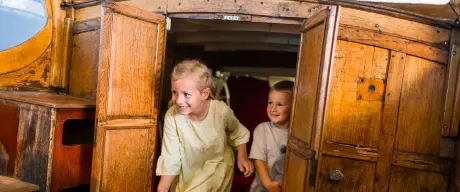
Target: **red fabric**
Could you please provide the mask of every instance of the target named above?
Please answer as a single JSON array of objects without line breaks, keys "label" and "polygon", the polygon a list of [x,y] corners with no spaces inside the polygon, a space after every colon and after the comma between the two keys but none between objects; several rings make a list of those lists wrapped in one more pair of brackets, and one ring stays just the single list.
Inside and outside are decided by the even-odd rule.
[{"label": "red fabric", "polygon": [[[248,128],[251,134],[251,138],[247,146],[249,155],[253,137],[253,132],[257,125],[261,123],[269,120],[266,113],[266,107],[268,100],[268,94],[270,89],[268,81],[264,81],[249,77],[230,77],[227,83],[230,91],[230,105],[236,116],[241,123]],[[236,164],[235,167],[231,192],[240,192],[249,191],[250,186],[254,178],[254,174],[251,177],[245,178],[238,168]]]}]

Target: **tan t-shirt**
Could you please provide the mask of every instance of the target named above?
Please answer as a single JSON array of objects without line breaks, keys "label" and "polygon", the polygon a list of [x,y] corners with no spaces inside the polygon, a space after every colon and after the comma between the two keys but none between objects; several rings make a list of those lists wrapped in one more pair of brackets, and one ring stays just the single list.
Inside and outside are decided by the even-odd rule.
[{"label": "tan t-shirt", "polygon": [[[254,137],[249,158],[252,159],[262,160],[267,162],[268,168],[268,172],[272,180],[278,181],[281,185],[284,171],[285,153],[286,148],[287,144],[288,134],[288,129],[280,129],[276,127],[273,123],[269,122],[265,122],[258,125],[254,131]],[[258,175],[256,173],[256,177],[251,187],[251,191],[264,191],[263,186]]]},{"label": "tan t-shirt", "polygon": [[212,100],[209,107],[208,115],[201,121],[193,121],[178,112],[176,106],[171,107],[165,115],[164,135],[163,139],[161,155],[158,159],[156,173],[158,175],[178,175],[177,179],[171,187],[171,191],[181,192],[185,191],[208,192],[213,192],[230,191],[233,174],[234,160],[233,147],[249,142],[250,133],[236,118],[232,110],[223,101]]}]

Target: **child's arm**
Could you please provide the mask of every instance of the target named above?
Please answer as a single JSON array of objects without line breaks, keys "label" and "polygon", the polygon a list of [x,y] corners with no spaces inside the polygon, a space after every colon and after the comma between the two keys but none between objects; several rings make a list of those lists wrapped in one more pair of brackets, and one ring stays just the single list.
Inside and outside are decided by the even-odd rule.
[{"label": "child's arm", "polygon": [[275,191],[280,191],[281,189],[280,185],[278,182],[274,181],[272,181],[268,173],[268,167],[265,161],[256,159],[255,161],[255,165],[257,173],[264,187],[270,191],[270,192]]},{"label": "child's arm", "polygon": [[238,159],[237,161],[239,170],[244,173],[245,177],[249,177],[254,171],[254,167],[253,165],[248,158],[246,144],[241,144],[237,146],[238,155]]},{"label": "child's arm", "polygon": [[162,144],[161,154],[158,160],[157,164],[156,175],[162,176],[161,177],[157,190],[158,189],[159,192],[163,191],[167,192],[169,189],[176,175],[180,174],[181,166],[180,145],[179,136],[178,138],[177,128],[174,122],[173,117],[169,113],[171,112],[170,111],[165,115],[164,134]]},{"label": "child's arm", "polygon": [[160,192],[168,192],[171,185],[175,177],[175,175],[165,175],[161,176],[157,191]]}]

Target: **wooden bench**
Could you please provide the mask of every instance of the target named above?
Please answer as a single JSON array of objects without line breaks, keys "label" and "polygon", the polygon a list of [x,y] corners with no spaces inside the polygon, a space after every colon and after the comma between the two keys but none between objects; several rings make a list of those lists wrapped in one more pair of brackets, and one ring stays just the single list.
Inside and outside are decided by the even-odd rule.
[{"label": "wooden bench", "polygon": [[22,181],[17,179],[5,176],[0,176],[0,191],[5,192],[30,192],[39,191],[39,187],[36,185],[25,182]]}]

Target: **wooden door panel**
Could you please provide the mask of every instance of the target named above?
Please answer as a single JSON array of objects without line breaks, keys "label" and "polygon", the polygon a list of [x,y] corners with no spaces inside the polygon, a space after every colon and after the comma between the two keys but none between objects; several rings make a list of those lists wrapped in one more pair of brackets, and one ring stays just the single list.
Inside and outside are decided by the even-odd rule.
[{"label": "wooden door panel", "polygon": [[395,148],[402,151],[422,154],[439,155],[440,147],[442,124],[443,97],[445,93],[443,88],[446,72],[446,66],[430,61],[412,56],[407,56],[401,93],[401,98],[396,137]]},{"label": "wooden door panel", "polygon": [[309,191],[314,189],[316,174],[316,152],[319,146],[321,132],[315,130],[322,126],[323,119],[323,106],[325,102],[325,96],[327,85],[327,80],[337,33],[337,25],[338,7],[330,6],[314,16],[306,20],[302,28],[301,42],[297,67],[297,74],[292,112],[290,125],[291,131],[288,142],[287,157],[287,163],[284,181],[283,191]]},{"label": "wooden door panel", "polygon": [[437,173],[418,170],[393,166],[392,168],[391,175],[390,188],[389,192],[399,192],[416,191],[439,192],[447,192],[447,180],[448,182],[447,176]]},{"label": "wooden door panel", "polygon": [[[153,108],[155,97],[155,90],[160,88],[155,86],[154,79],[161,66],[164,42],[164,22],[157,18],[153,18],[143,15],[144,19],[136,19],[126,14],[125,11],[137,10],[128,14],[141,14],[139,10],[132,8],[122,8],[128,6],[122,6],[114,5],[106,9],[103,22],[102,48],[99,72],[98,92],[102,92],[105,94],[98,93],[98,100],[99,104],[98,117],[101,120],[123,118],[155,118]],[[122,10],[124,13],[117,13]]]},{"label": "wooden door panel", "polygon": [[104,2],[103,6],[100,58],[98,69],[97,112],[97,124],[95,146],[93,157],[91,187],[91,191],[152,191],[154,155],[159,99],[159,92],[161,88],[161,68],[163,60],[165,41],[165,17],[139,9],[115,3]]},{"label": "wooden door panel", "polygon": [[155,87],[152,78],[154,74],[154,65],[156,58],[158,24],[135,20],[129,17],[119,14],[112,14],[112,30],[117,32],[112,34],[111,41],[111,49],[113,55],[109,60],[108,72],[109,80],[107,90],[108,94],[107,111],[107,116],[115,118],[124,117],[140,117],[153,118],[153,109],[154,91]]},{"label": "wooden door panel", "polygon": [[286,158],[290,160],[286,167],[286,170],[290,170],[289,171],[284,180],[285,184],[285,188],[284,191],[291,191],[295,192],[300,191],[304,191],[306,183],[308,167],[308,161],[304,160],[302,157],[295,153],[288,150]]},{"label": "wooden door panel", "polygon": [[325,23],[322,23],[302,34],[302,47],[300,55],[300,63],[297,68],[299,76],[296,87],[296,101],[295,105],[301,106],[303,107],[294,107],[292,114],[303,114],[301,115],[293,115],[291,127],[293,136],[294,135],[304,142],[310,142],[312,138],[310,134],[314,126],[315,112],[317,100],[318,86],[319,78],[321,74],[320,71],[321,65],[322,47],[324,40]]},{"label": "wooden door panel", "polygon": [[[150,128],[153,128],[148,126],[141,129],[137,128],[131,129],[125,129],[119,130],[108,127],[104,127],[105,131],[104,140],[104,155],[103,160],[105,163],[103,167],[102,179],[104,188],[114,191],[150,191],[144,183],[148,183],[152,178],[151,164],[153,159],[150,141],[152,136]],[[126,138],[135,138],[128,142],[117,142],[120,140],[126,140]],[[127,178],[136,178],[135,180],[125,179]]]},{"label": "wooden door panel", "polygon": [[[323,155],[321,161],[321,166],[319,169],[318,181],[319,180],[316,191],[338,191],[361,192],[367,192],[373,190],[374,177],[375,169],[375,163],[364,161],[335,157],[331,156]],[[335,170],[340,171],[344,176],[342,180],[337,182],[333,182],[328,175]]]},{"label": "wooden door panel", "polygon": [[389,50],[366,45],[338,40],[330,81],[331,81],[326,115],[325,132],[324,140],[359,146],[378,147],[380,130],[382,123],[382,116],[383,100],[389,60]]}]

